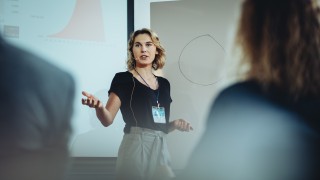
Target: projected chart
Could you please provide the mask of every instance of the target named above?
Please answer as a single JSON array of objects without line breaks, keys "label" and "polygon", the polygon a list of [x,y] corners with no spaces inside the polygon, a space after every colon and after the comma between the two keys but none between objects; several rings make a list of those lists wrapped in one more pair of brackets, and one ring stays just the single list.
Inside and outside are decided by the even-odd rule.
[{"label": "projected chart", "polygon": [[20,14],[20,0],[4,0],[0,1],[0,25],[1,31],[4,37],[20,38],[19,37],[19,27],[17,23],[13,23],[7,24],[6,21],[11,20],[18,17]]},{"label": "projected chart", "polygon": [[63,30],[53,35],[48,36],[53,37],[67,39],[87,40],[92,41],[105,41],[103,18],[101,4],[100,0],[77,0],[75,8],[69,22]]},{"label": "projected chart", "polygon": [[106,40],[103,9],[101,0],[83,0],[61,1],[50,1],[32,0],[32,2],[28,2],[20,0],[0,0],[0,26],[2,35],[7,38],[24,39],[24,40],[37,37],[40,38],[50,38],[50,40],[72,40],[94,42],[105,42]]},{"label": "projected chart", "polygon": [[[98,92],[107,97],[109,86],[116,72],[125,71],[125,64],[127,49],[127,0],[13,0],[0,0],[0,31],[7,41],[24,49],[32,53],[69,72],[74,78],[76,86],[76,91],[74,101],[74,108],[72,120],[72,126],[73,132],[70,138],[70,148],[72,156],[101,156],[113,157],[117,155],[117,151],[122,138],[124,124],[120,112],[111,128],[105,129],[97,118],[93,109],[87,108],[78,102],[82,98],[81,91],[86,90],[92,93]],[[106,99],[101,98],[105,104]]]}]

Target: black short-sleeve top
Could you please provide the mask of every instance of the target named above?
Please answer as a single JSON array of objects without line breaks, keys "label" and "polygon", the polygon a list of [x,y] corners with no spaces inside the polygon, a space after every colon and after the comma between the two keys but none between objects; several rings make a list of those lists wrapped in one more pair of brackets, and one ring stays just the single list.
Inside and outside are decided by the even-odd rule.
[{"label": "black short-sleeve top", "polygon": [[[156,76],[158,81],[159,86],[158,89],[154,90],[143,84],[139,81],[128,71],[116,73],[112,81],[110,88],[108,92],[110,94],[112,92],[116,94],[119,98],[121,102],[120,110],[125,124],[124,132],[127,133],[130,131],[130,127],[135,126],[156,130],[162,131],[168,134],[168,130],[170,111],[170,105],[172,101],[170,94],[170,84],[168,80],[160,76]],[[166,123],[155,123],[153,119],[152,112],[152,106],[157,106],[157,98],[160,105],[160,107],[164,107],[165,111],[165,115]]]}]

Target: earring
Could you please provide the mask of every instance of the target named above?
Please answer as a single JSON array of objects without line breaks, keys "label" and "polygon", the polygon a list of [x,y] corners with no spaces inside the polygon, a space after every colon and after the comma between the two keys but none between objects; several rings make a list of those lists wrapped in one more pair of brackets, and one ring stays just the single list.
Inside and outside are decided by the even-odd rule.
[{"label": "earring", "polygon": [[153,69],[157,70],[155,69],[157,69],[157,65],[155,60],[152,64]]},{"label": "earring", "polygon": [[136,64],[134,60],[132,63],[132,67],[135,68]]}]

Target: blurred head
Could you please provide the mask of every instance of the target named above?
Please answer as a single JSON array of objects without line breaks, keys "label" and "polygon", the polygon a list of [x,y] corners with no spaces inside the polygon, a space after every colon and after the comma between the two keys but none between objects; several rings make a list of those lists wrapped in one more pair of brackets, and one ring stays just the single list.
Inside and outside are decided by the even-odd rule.
[{"label": "blurred head", "polygon": [[239,45],[243,53],[242,63],[250,66],[246,76],[247,79],[253,79],[258,81],[266,89],[276,86],[282,89],[295,98],[313,95],[320,96],[320,75],[318,71],[320,68],[320,37],[319,12],[316,0],[244,0],[238,28],[236,43]]},{"label": "blurred head", "polygon": [[145,34],[149,36],[150,37],[153,44],[156,48],[156,52],[155,57],[152,63],[153,70],[162,69],[165,63],[165,50],[160,43],[160,41],[156,33],[153,31],[149,29],[145,28],[143,28],[132,33],[129,40],[128,45],[128,50],[127,69],[129,70],[133,70],[136,65],[136,62],[133,51],[134,44],[137,36],[140,35]]}]

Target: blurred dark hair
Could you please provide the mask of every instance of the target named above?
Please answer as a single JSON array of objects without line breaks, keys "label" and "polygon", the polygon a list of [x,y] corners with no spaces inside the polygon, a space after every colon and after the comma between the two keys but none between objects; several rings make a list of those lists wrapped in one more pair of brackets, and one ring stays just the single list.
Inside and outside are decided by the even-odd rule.
[{"label": "blurred dark hair", "polygon": [[286,92],[295,99],[298,99],[305,96],[320,96],[320,73],[318,73],[320,66],[320,39],[319,10],[315,0],[245,0],[242,6],[242,10],[238,28],[236,43],[242,48],[243,56],[242,62],[249,65],[249,69],[246,75],[246,79],[252,79],[256,80],[263,85],[264,89],[268,91],[272,87],[278,87]]}]

